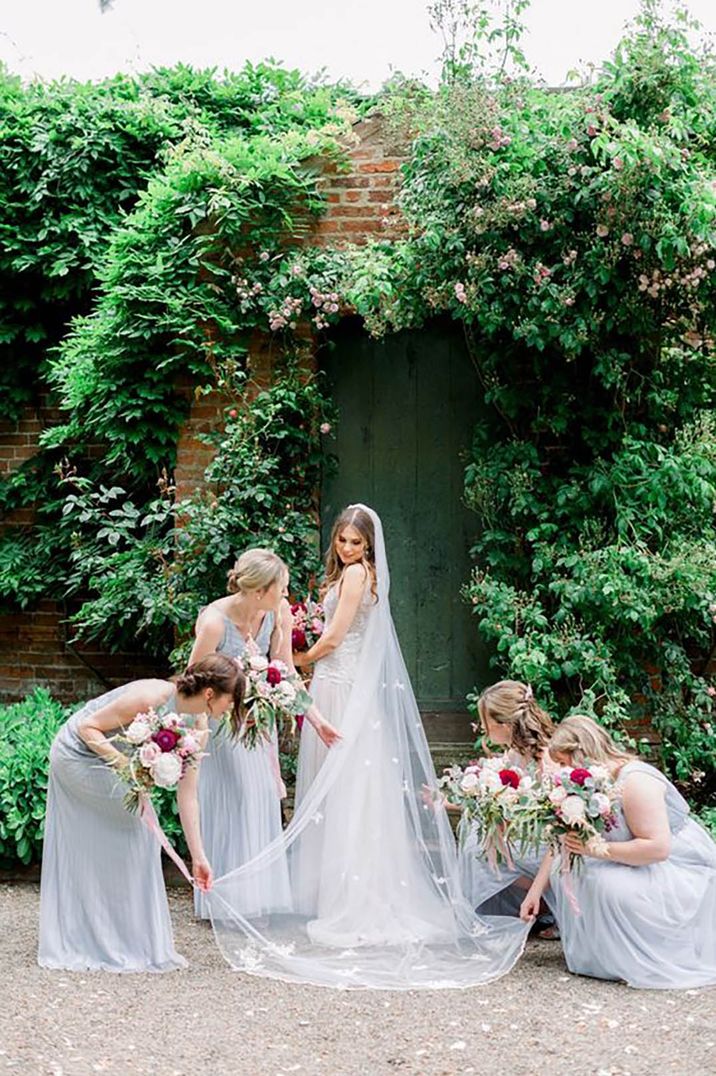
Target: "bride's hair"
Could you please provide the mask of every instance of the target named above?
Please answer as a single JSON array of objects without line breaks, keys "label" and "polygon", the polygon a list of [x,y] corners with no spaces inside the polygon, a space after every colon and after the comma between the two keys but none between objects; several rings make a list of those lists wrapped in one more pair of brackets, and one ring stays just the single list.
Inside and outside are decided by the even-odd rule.
[{"label": "bride's hair", "polygon": [[373,521],[368,513],[360,507],[347,507],[337,518],[332,528],[329,546],[326,556],[326,568],[324,580],[320,592],[322,598],[330,587],[340,581],[344,567],[336,551],[336,540],[341,531],[348,526],[354,527],[363,539],[365,547],[361,563],[365,568],[371,581],[371,591],[373,598],[377,601],[377,580],[375,562],[375,538]]},{"label": "bride's hair", "polygon": [[478,699],[478,710],[483,730],[487,734],[486,718],[498,724],[508,726],[511,731],[511,747],[528,759],[539,761],[547,746],[554,731],[553,722],[547,713],[539,706],[534,698],[531,687],[521,682],[510,680],[502,680],[485,689]]},{"label": "bride's hair", "polygon": [[606,730],[590,717],[582,715],[571,715],[563,720],[554,732],[549,743],[549,751],[553,758],[558,754],[568,755],[573,762],[581,765],[587,762],[605,764],[611,761],[622,761],[634,757],[613,740]]},{"label": "bride's hair", "polygon": [[243,718],[243,703],[245,692],[245,678],[236,661],[226,655],[214,653],[190,665],[184,672],[175,678],[177,691],[188,698],[194,697],[209,687],[218,695],[232,695],[233,703],[230,720],[232,734],[238,734]]}]

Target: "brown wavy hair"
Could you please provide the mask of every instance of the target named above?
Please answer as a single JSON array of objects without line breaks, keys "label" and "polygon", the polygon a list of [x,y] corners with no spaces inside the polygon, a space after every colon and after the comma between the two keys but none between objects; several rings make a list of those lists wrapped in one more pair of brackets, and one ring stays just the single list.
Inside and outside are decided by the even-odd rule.
[{"label": "brown wavy hair", "polygon": [[210,687],[219,695],[227,694],[232,696],[232,708],[230,713],[229,722],[232,735],[239,735],[244,717],[243,707],[246,685],[245,677],[235,660],[225,655],[215,652],[192,664],[181,674],[175,678],[176,689],[187,698],[194,697]]},{"label": "brown wavy hair", "polygon": [[341,531],[348,526],[353,526],[363,538],[365,545],[364,554],[361,561],[370,579],[372,596],[377,602],[377,579],[375,563],[375,538],[373,522],[368,513],[360,507],[350,507],[343,510],[334,523],[331,533],[329,546],[325,561],[326,567],[324,580],[320,589],[320,595],[322,599],[330,587],[339,582],[345,568],[335,549],[336,540]]},{"label": "brown wavy hair", "polygon": [[554,725],[548,714],[537,703],[529,686],[521,682],[510,680],[502,680],[485,689],[478,699],[478,710],[483,730],[487,734],[486,718],[498,724],[509,726],[511,733],[511,747],[526,759],[539,761],[547,748],[554,731]]}]

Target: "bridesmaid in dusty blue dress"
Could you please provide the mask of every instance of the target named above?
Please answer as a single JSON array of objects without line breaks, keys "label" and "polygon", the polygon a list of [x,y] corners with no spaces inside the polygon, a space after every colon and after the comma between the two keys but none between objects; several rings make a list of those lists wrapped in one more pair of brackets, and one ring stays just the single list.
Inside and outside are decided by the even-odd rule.
[{"label": "bridesmaid in dusty blue dress", "polygon": [[[205,847],[217,879],[255,857],[282,832],[281,799],[287,794],[280,773],[277,737],[249,749],[237,740],[226,735],[212,722],[209,756],[204,760],[199,784],[199,801]],[[189,661],[195,661],[216,651],[234,657],[243,655],[250,639],[262,655],[281,660],[293,668],[291,645],[292,619],[287,599],[288,569],[283,560],[270,550],[255,548],[242,553],[228,577],[229,594],[200,610],[195,629],[196,639]],[[290,908],[290,888],[286,860],[278,857],[273,869],[262,872],[262,878],[241,891],[240,903],[244,914],[252,916]],[[314,709],[306,716],[329,747],[338,737],[334,729]],[[195,913],[199,918],[209,919],[208,903],[201,893],[195,890]]]},{"label": "bridesmaid in dusty blue dress", "polygon": [[[530,686],[518,681],[504,680],[489,686],[478,699],[478,713],[482,730],[488,740],[506,750],[509,763],[537,774],[553,767],[547,748],[554,726],[549,716],[536,702]],[[474,829],[463,815],[458,827],[460,875],[463,893],[480,914],[519,915],[521,904],[527,890],[537,874],[546,849],[540,854],[514,855],[512,867],[502,863],[498,868],[493,867],[479,849]],[[552,937],[553,921],[546,916],[541,917],[544,936]]]},{"label": "bridesmaid in dusty blue dress", "polygon": [[584,856],[583,868],[570,879],[579,912],[572,910],[562,875],[547,857],[523,905],[523,919],[533,915],[546,884],[552,885],[566,961],[570,972],[604,979],[621,980],[634,987],[671,989],[716,986],[716,842],[691,816],[685,799],[659,770],[625,753],[600,726],[586,716],[571,716],[559,726],[550,744],[550,754],[561,765],[601,765],[607,769],[620,785],[622,796],[617,827],[606,835],[606,845],[583,843],[577,836],[566,838],[565,847],[574,854]]},{"label": "bridesmaid in dusty blue dress", "polygon": [[[126,756],[110,739],[147,708],[197,715],[197,727],[206,727],[205,712],[218,714],[240,705],[243,680],[234,663],[218,655],[192,666],[174,683],[163,680],[141,680],[119,687],[89,702],[60,728],[51,748],[42,868],[38,962],[43,967],[75,971],[162,972],[185,966],[186,962],[175,950],[161,866],[160,842],[140,818],[122,806],[126,788],[119,775]],[[197,804],[197,768],[189,768],[179,784],[177,794],[181,820],[191,855],[194,880],[203,890],[211,886],[212,873],[202,845]]]}]

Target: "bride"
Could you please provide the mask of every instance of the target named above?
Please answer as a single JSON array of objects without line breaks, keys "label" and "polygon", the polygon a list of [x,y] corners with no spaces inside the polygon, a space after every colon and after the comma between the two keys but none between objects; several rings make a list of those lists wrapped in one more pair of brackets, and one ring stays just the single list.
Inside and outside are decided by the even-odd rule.
[{"label": "bride", "polygon": [[[325,584],[326,629],[320,640],[298,661],[316,664],[310,691],[321,714],[341,731],[343,741],[328,754],[310,728],[304,724],[299,759],[296,814],[286,832],[255,859],[217,881],[208,897],[216,937],[228,961],[236,968],[257,974],[327,986],[406,989],[473,986],[507,973],[521,955],[529,926],[513,918],[477,917],[460,890],[454,838],[444,809],[432,802],[425,789],[435,789],[436,779],[423,727],[395,633],[389,606],[389,576],[380,518],[368,507],[354,504],[339,516],[332,533]],[[251,920],[241,915],[242,895],[280,855],[288,854],[293,908]]]}]

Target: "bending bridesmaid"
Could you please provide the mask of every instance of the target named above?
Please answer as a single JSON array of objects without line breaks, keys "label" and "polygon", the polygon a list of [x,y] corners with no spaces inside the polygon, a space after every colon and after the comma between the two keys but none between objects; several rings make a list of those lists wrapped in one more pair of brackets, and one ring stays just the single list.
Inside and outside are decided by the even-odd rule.
[{"label": "bending bridesmaid", "polygon": [[[519,681],[505,680],[489,686],[478,699],[478,713],[482,730],[488,740],[506,749],[508,762],[521,768],[541,771],[554,767],[547,749],[554,727],[549,715],[538,705],[529,686]],[[483,914],[506,914],[519,915],[521,902],[538,872],[545,853],[513,857],[513,867],[502,865],[495,870],[479,852],[475,831],[463,816],[458,826],[460,875],[463,891],[471,904]]]},{"label": "bending bridesmaid", "polygon": [[581,715],[565,719],[552,737],[549,750],[554,760],[562,766],[602,765],[620,785],[622,795],[617,827],[606,834],[606,847],[590,846],[574,835],[565,839],[566,849],[585,858],[582,869],[571,879],[580,914],[573,912],[558,868],[553,869],[548,855],[522,907],[523,918],[532,917],[548,880],[553,890],[566,961],[571,972],[609,980],[620,980],[640,988],[695,988],[716,984],[716,843],[691,816],[685,799],[659,770],[624,751],[595,721]]},{"label": "bending bridesmaid", "polygon": [[[199,796],[204,842],[216,877],[221,877],[255,857],[282,832],[281,799],[287,794],[281,778],[276,737],[249,750],[238,739],[219,734],[218,723],[212,720],[209,755],[202,763]],[[200,611],[195,627],[196,640],[189,661],[196,661],[215,651],[233,658],[243,655],[251,639],[262,655],[283,661],[293,669],[291,646],[292,617],[287,599],[288,568],[281,558],[268,549],[256,548],[243,552],[228,576],[228,596],[218,599]],[[242,912],[252,916],[290,907],[290,888],[285,858],[278,858],[273,869],[264,871],[261,881],[241,893]],[[328,747],[335,742],[339,735],[313,708],[306,716]],[[201,893],[195,890],[195,914],[203,919],[209,919],[208,903]]]},{"label": "bending bridesmaid", "polygon": [[[175,683],[163,680],[141,680],[119,687],[89,702],[61,727],[51,748],[42,867],[38,963],[42,966],[78,971],[99,970],[118,972],[166,971],[185,966],[186,960],[175,952],[158,840],[139,817],[122,806],[126,788],[118,773],[127,758],[110,740],[140,712],[150,709],[197,715],[197,727],[206,726],[201,714],[220,714],[232,708],[237,722],[244,681],[234,662],[215,655],[190,667]],[[201,842],[197,799],[197,768],[189,768],[179,783],[177,796],[181,821],[190,851],[195,881],[204,890],[211,886],[212,872]]]}]

